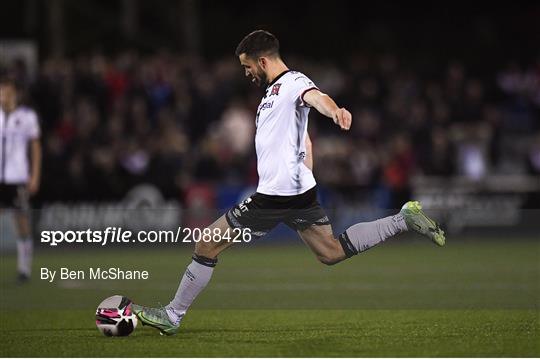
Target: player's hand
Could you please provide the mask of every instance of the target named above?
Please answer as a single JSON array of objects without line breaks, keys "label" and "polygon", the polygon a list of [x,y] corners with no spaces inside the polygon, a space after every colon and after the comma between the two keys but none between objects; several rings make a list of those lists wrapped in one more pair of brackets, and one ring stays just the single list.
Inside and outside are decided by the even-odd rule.
[{"label": "player's hand", "polygon": [[37,178],[33,177],[32,176],[29,182],[28,181],[27,189],[30,195],[35,195],[39,190],[39,181]]},{"label": "player's hand", "polygon": [[340,126],[341,129],[345,130],[349,130],[352,122],[352,116],[350,112],[344,108],[339,108],[333,113],[332,118],[335,123]]}]

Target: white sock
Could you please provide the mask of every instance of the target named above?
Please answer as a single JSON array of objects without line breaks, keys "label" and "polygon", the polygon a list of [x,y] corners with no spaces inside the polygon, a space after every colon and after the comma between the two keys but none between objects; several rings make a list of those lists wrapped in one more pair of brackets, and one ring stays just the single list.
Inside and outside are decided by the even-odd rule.
[{"label": "white sock", "polygon": [[33,241],[30,239],[28,239],[25,244],[25,249],[26,249],[25,253],[26,257],[26,263],[28,276],[32,275],[31,274],[31,271],[33,259]]},{"label": "white sock", "polygon": [[206,286],[210,280],[217,260],[194,255],[193,260],[188,266],[183,276],[174,298],[173,299],[166,308],[170,320],[175,324],[179,324],[179,323],[194,300]]},{"label": "white sock", "polygon": [[357,254],[366,250],[378,244],[391,237],[408,230],[405,220],[401,214],[387,217],[370,222],[359,223],[350,227],[343,233],[338,238],[344,250],[347,257]]},{"label": "white sock", "polygon": [[18,272],[26,275],[30,277],[31,271],[32,258],[33,250],[33,243],[31,239],[18,239],[17,242],[17,266]]}]

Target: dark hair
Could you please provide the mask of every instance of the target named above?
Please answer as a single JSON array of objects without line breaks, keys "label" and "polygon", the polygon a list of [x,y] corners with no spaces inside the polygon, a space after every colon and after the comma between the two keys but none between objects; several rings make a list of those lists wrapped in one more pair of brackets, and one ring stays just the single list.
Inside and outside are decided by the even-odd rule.
[{"label": "dark hair", "polygon": [[279,56],[279,41],[274,35],[267,31],[261,30],[256,30],[244,37],[237,47],[235,53],[237,57],[244,53],[250,57],[258,57],[262,55],[275,55]]}]

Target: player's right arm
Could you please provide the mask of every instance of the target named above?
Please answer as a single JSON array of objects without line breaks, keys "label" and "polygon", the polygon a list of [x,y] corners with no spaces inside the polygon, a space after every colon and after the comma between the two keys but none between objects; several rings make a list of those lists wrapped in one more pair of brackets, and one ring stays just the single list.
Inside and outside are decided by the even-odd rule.
[{"label": "player's right arm", "polygon": [[352,116],[350,112],[344,108],[340,108],[331,97],[315,88],[313,88],[304,93],[303,97],[303,101],[316,109],[320,113],[325,116],[334,119],[332,120],[344,130],[349,130],[352,122]]}]

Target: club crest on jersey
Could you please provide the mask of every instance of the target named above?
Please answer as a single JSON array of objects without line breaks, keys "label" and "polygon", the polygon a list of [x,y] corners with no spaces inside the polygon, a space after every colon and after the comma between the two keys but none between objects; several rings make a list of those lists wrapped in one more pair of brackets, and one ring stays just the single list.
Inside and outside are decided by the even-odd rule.
[{"label": "club crest on jersey", "polygon": [[271,91],[270,96],[275,95],[279,95],[279,91],[281,86],[281,83],[276,83],[278,84],[274,84]]}]

